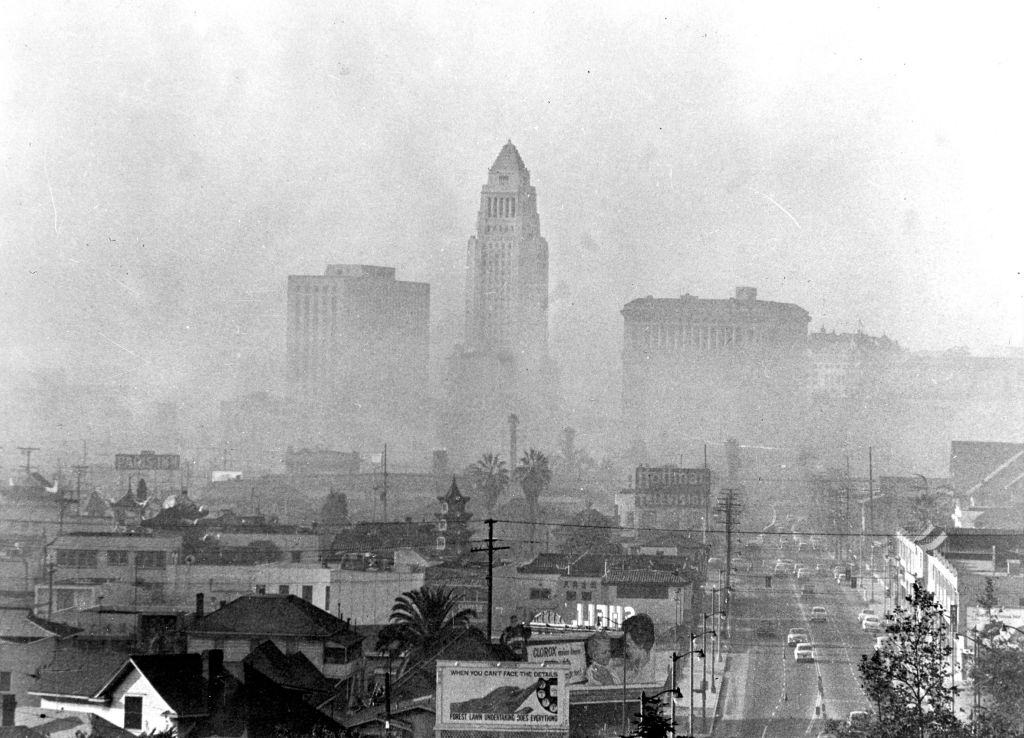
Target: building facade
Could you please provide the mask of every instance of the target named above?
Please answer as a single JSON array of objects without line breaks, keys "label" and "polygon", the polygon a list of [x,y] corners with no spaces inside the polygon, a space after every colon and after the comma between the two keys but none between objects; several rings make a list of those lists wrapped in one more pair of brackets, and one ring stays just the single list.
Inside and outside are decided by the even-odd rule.
[{"label": "building facade", "polygon": [[739,287],[732,299],[703,299],[688,294],[676,299],[647,297],[634,300],[624,306],[623,373],[623,421],[632,438],[642,440],[651,451],[672,451],[689,437],[771,440],[796,425],[806,392],[805,352],[809,314],[797,305],[759,300],[755,287]]},{"label": "building facade", "polygon": [[520,434],[536,443],[549,438],[557,393],[554,369],[548,354],[548,244],[541,235],[536,191],[530,182],[530,173],[511,140],[499,152],[482,187],[475,234],[468,240],[466,268],[465,341],[457,347],[448,367],[448,408],[442,420],[443,438],[454,461],[464,465],[486,451],[495,452],[508,446],[508,415],[515,414],[521,423]]},{"label": "building facade", "polygon": [[293,275],[288,278],[287,355],[289,395],[296,413],[295,443],[304,445],[335,444],[340,438],[347,448],[379,448],[390,439],[398,447],[426,443],[413,426],[424,413],[428,397],[430,287],[427,283],[398,281],[393,267],[339,264],[329,264],[323,275]]}]

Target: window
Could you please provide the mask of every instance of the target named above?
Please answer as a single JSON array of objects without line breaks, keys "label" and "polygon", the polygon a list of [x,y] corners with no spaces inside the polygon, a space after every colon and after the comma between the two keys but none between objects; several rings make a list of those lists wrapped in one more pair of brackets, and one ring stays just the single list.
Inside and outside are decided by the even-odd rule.
[{"label": "window", "polygon": [[551,589],[533,588],[530,591],[530,600],[545,600],[550,599],[551,595]]},{"label": "window", "polygon": [[128,552],[123,550],[107,550],[107,563],[111,566],[126,566],[128,563]]},{"label": "window", "polygon": [[582,601],[591,601],[593,593],[589,591],[584,591],[580,593]]},{"label": "window", "polygon": [[142,704],[143,698],[138,696],[125,696],[124,719],[124,728],[127,730],[142,730]]},{"label": "window", "polygon": [[576,591],[568,591],[567,590],[565,599],[569,601],[575,601],[576,599]]},{"label": "window", "polygon": [[278,594],[287,595],[291,592],[288,585],[278,585]]},{"label": "window", "polygon": [[506,185],[509,183],[509,179],[508,175],[499,175],[499,185]]},{"label": "window", "polygon": [[11,692],[11,671],[0,671],[0,692]]},{"label": "window", "polygon": [[166,568],[166,551],[151,551],[141,550],[136,552],[136,568],[162,569]]},{"label": "window", "polygon": [[256,593],[262,595],[266,594],[266,585],[256,585]]},{"label": "window", "polygon": [[310,585],[302,585],[302,599],[312,603],[313,597],[313,587]]},{"label": "window", "polygon": [[330,613],[331,595],[331,591],[329,585],[325,587],[325,591],[324,610]]},{"label": "window", "polygon": [[291,559],[292,563],[300,563],[302,558],[302,550],[292,550],[291,553]]},{"label": "window", "polygon": [[96,568],[98,565],[97,551],[66,549],[57,549],[56,564],[59,566],[78,568]]},{"label": "window", "polygon": [[350,659],[349,649],[337,646],[324,646],[324,664],[342,664],[347,663]]}]

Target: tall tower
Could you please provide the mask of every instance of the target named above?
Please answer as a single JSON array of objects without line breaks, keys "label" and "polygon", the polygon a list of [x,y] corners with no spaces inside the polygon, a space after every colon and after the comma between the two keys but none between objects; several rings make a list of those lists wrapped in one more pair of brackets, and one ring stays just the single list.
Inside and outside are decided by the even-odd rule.
[{"label": "tall tower", "polygon": [[[481,190],[475,235],[468,240],[466,270],[465,343],[457,347],[448,367],[448,406],[442,418],[441,435],[455,464],[468,464],[487,452],[499,454],[512,447],[507,420],[512,414],[522,423],[516,433],[526,446],[548,447],[558,412],[558,374],[548,355],[548,244],[541,236],[535,188],[530,184],[530,173],[511,140],[502,147]],[[509,467],[514,469],[517,459],[509,459]]]},{"label": "tall tower", "polygon": [[466,348],[470,351],[514,356],[521,364],[534,365],[547,358],[548,339],[547,318],[548,300],[548,244],[541,236],[535,189],[530,183],[530,174],[514,145],[508,141],[488,171],[488,181],[482,186],[476,235],[469,239],[467,253],[466,320]]}]

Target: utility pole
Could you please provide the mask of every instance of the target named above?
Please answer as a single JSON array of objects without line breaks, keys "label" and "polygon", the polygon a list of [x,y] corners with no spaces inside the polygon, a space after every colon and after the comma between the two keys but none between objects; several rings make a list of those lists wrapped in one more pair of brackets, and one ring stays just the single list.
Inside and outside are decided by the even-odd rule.
[{"label": "utility pole", "polygon": [[488,539],[486,548],[474,548],[470,550],[474,552],[485,551],[488,553],[488,563],[487,586],[488,595],[487,606],[487,635],[488,643],[491,643],[492,636],[493,616],[493,556],[495,551],[502,550],[507,550],[511,547],[506,546],[496,547],[494,544],[494,529],[495,519],[488,518],[485,522],[488,527]]},{"label": "utility pole", "polygon": [[[76,481],[75,500],[81,508],[81,481],[84,474],[89,471],[89,466],[82,464],[80,465],[74,465],[72,468],[76,475]],[[79,514],[81,514],[80,509],[79,510]]]},{"label": "utility pole", "polygon": [[47,619],[52,621],[53,607],[53,582],[56,565],[47,561],[48,585],[48,596]]},{"label": "utility pole", "polygon": [[387,449],[387,445],[385,442],[382,455],[383,485],[381,495],[383,510],[383,520],[386,524],[388,521],[387,497],[388,493]]},{"label": "utility pole", "polygon": [[741,508],[736,496],[738,490],[730,487],[722,490],[723,494],[720,498],[716,509],[723,517],[726,541],[726,577],[725,584],[727,602],[730,589],[731,575],[732,541],[732,531]]},{"label": "utility pole", "polygon": [[18,447],[16,448],[26,456],[25,469],[26,476],[31,475],[31,455],[33,451],[41,450],[37,447]]},{"label": "utility pole", "polygon": [[874,503],[873,480],[873,466],[872,449],[869,445],[868,453],[869,469],[869,521],[868,529],[874,532]]}]

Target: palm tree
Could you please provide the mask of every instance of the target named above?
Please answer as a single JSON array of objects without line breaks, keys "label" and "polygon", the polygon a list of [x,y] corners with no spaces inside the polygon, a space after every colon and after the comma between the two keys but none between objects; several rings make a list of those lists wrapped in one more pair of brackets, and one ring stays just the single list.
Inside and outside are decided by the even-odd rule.
[{"label": "palm tree", "polygon": [[527,501],[531,526],[531,551],[532,549],[532,540],[536,540],[532,530],[536,524],[538,516],[538,501],[540,494],[544,491],[551,480],[552,475],[548,460],[545,454],[531,447],[521,458],[516,471],[519,482]]},{"label": "palm tree", "polygon": [[424,586],[416,590],[404,592],[396,598],[388,623],[379,633],[377,646],[378,650],[396,654],[408,652],[408,664],[433,653],[456,636],[470,627],[470,619],[477,614],[472,609],[459,609],[460,599],[453,590],[443,587]]},{"label": "palm tree", "polygon": [[484,503],[488,513],[492,513],[501,493],[508,488],[509,480],[509,473],[506,465],[497,454],[485,453],[480,459],[469,467],[468,472],[474,488],[484,494]]}]

